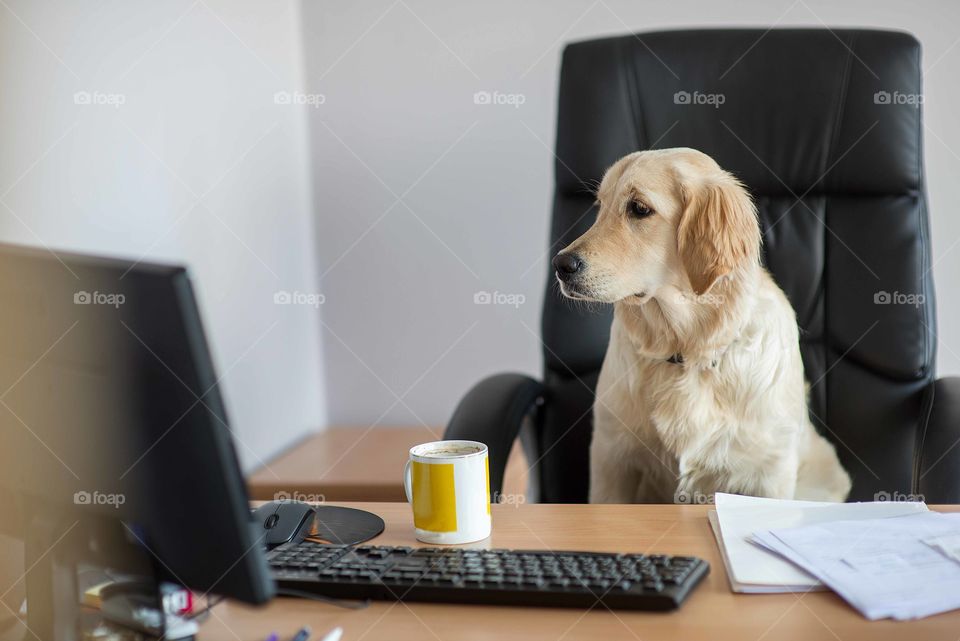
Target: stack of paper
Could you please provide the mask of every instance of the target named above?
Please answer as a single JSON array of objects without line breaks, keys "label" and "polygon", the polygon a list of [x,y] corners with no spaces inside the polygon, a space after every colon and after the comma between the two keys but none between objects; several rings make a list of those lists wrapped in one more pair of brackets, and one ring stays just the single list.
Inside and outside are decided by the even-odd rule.
[{"label": "stack of paper", "polygon": [[843,520],[875,519],[927,512],[927,507],[922,503],[895,502],[855,503],[845,504],[768,499],[718,493],[715,497],[716,511],[709,514],[733,592],[760,593],[803,591],[825,588],[818,579],[789,561],[757,545],[752,540],[753,532],[775,528],[785,528]]},{"label": "stack of paper", "polygon": [[928,539],[924,539],[924,542],[948,557],[960,563],[960,531],[949,535],[933,537]]},{"label": "stack of paper", "polygon": [[815,576],[870,619],[891,617],[900,620],[924,617],[960,607],[960,564],[939,550],[960,536],[960,515],[926,512],[902,517],[853,521],[845,520],[791,528],[758,531],[755,535],[757,541]]}]

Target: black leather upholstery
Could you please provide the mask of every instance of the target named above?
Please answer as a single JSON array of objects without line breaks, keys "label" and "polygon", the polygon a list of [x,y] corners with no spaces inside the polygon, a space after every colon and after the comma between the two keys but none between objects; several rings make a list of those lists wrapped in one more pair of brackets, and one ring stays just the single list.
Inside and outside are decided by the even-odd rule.
[{"label": "black leather upholstery", "polygon": [[[543,384],[523,374],[498,374],[490,377],[473,387],[459,404],[445,432],[445,438],[455,440],[478,440],[487,444],[488,450],[491,497],[495,497],[502,485],[506,462],[519,428],[543,392]],[[506,429],[490,430],[489,425],[502,425],[516,426],[515,430]],[[474,438],[478,434],[483,434],[483,438]]]},{"label": "black leather upholstery", "polygon": [[[851,499],[873,499],[875,494],[924,494],[929,501],[960,501],[960,446],[921,481],[929,444],[945,450],[960,438],[960,384],[943,381],[934,388],[935,321],[929,234],[923,171],[920,46],[909,34],[881,31],[809,29],[663,31],[569,44],[563,55],[559,100],[555,199],[550,249],[559,250],[593,224],[591,185],[615,159],[638,149],[690,146],[705,152],[747,184],[757,203],[764,233],[764,261],[793,304],[801,330],[801,350],[811,390],[810,409],[815,425],[832,440],[853,480]],[[586,500],[592,392],[608,340],[611,312],[588,313],[560,297],[549,274],[543,313],[544,403],[535,422],[541,501]]]},{"label": "black leather upholstery", "polygon": [[926,414],[920,422],[913,472],[917,493],[928,498],[931,502],[957,503],[958,471],[960,467],[960,377],[948,377],[936,381],[929,387],[925,405]]}]

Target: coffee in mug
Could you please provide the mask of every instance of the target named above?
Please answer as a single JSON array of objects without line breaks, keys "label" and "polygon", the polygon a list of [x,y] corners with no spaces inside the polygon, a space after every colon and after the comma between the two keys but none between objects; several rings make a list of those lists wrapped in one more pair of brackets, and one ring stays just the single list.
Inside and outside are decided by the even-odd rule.
[{"label": "coffee in mug", "polygon": [[404,483],[407,499],[412,505],[416,537],[420,541],[433,544],[458,544],[478,541],[488,537],[491,529],[488,458],[488,447],[480,442],[452,440],[421,444],[411,448],[404,474]]}]

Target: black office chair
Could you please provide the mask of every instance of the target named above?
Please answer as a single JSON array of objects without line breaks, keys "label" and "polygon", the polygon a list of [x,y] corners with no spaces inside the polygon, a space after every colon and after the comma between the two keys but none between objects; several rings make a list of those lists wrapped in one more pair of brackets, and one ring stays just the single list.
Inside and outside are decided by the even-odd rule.
[{"label": "black office chair", "polygon": [[[935,379],[936,335],[929,232],[922,153],[920,44],[909,34],[883,31],[808,29],[771,30],[737,29],[658,32],[575,43],[565,48],[560,79],[555,196],[550,248],[554,253],[583,233],[593,222],[595,211],[590,187],[617,158],[639,149],[690,146],[710,155],[752,189],[764,233],[764,261],[797,312],[813,422],[834,444],[853,481],[851,501],[923,495],[928,502],[960,503],[960,378]],[[518,433],[531,463],[533,488],[542,502],[586,502],[594,388],[608,340],[611,312],[585,312],[559,295],[550,272],[542,318],[544,381],[517,374],[496,375],[479,383],[462,399],[446,430],[446,437],[480,440],[489,444],[491,491],[500,491],[506,459]]]}]

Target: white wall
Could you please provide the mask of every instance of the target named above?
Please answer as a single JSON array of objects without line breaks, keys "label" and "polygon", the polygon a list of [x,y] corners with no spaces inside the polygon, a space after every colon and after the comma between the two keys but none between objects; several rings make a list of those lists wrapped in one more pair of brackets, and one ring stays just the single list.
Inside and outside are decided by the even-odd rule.
[{"label": "white wall", "polygon": [[[183,262],[192,267],[245,466],[253,467],[306,432],[326,424],[443,424],[467,387],[485,375],[504,370],[540,372],[539,313],[550,253],[546,246],[552,184],[552,154],[559,55],[564,41],[643,30],[703,25],[870,26],[908,29],[925,43],[927,162],[940,323],[940,373],[960,374],[960,219],[952,214],[960,201],[960,123],[950,113],[959,100],[960,50],[956,30],[960,8],[944,0],[916,6],[901,1],[672,3],[619,0],[458,3],[424,0],[130,1],[6,0],[0,11],[0,201],[0,240]],[[324,294],[323,307],[272,305],[277,290]],[[475,105],[477,90],[524,95],[522,106]],[[121,94],[120,107],[74,104],[76,91]],[[473,304],[479,290],[525,296],[520,306]],[[279,91],[289,92],[300,106],[274,102]]]},{"label": "white wall", "polygon": [[[243,464],[249,469],[306,432],[326,424],[318,309],[274,304],[276,290],[317,291],[304,109],[274,102],[274,92],[300,90],[302,71],[299,6],[295,1],[271,2],[212,0],[87,2],[6,0],[0,10],[0,199],[0,239],[11,242],[187,263],[192,270]],[[112,93],[119,105],[75,104],[74,92],[91,92],[94,103]]]},{"label": "white wall", "polygon": [[[460,396],[483,375],[503,370],[540,371],[539,312],[550,253],[546,249],[552,185],[552,155],[559,55],[564,42],[631,31],[696,26],[855,26],[905,29],[917,35],[924,45],[926,73],[926,161],[932,218],[940,335],[939,372],[960,374],[960,217],[954,215],[960,203],[960,122],[954,115],[960,99],[960,46],[957,41],[960,6],[950,2],[765,0],[660,2],[626,0],[453,3],[440,0],[383,0],[361,3],[341,0],[304,5],[307,86],[327,97],[310,115],[322,290],[327,294],[324,336],[331,422],[444,424]],[[473,305],[473,295],[481,289],[525,295],[521,307]],[[474,105],[474,91],[524,94],[521,107]]]}]

